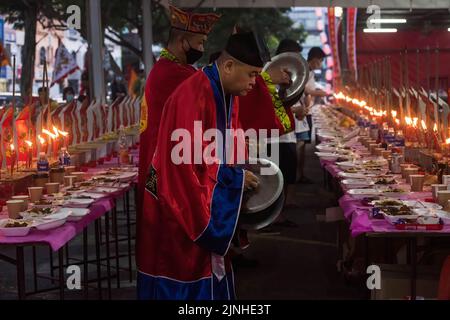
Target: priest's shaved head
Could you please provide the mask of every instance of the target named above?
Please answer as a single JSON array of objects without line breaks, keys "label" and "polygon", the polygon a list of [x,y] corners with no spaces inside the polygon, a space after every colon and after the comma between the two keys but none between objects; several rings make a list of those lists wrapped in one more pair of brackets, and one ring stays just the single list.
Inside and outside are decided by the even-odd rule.
[{"label": "priest's shaved head", "polygon": [[236,59],[225,51],[224,51],[217,60],[217,63],[221,77],[223,88],[225,93],[237,96],[245,96],[255,86],[256,78],[260,73],[263,67],[246,64]]},{"label": "priest's shaved head", "polygon": [[256,82],[256,78],[260,73],[267,59],[267,49],[262,41],[252,32],[240,33],[231,35],[228,41],[225,49],[217,60],[218,65],[225,92],[240,96],[244,96],[252,89]]}]

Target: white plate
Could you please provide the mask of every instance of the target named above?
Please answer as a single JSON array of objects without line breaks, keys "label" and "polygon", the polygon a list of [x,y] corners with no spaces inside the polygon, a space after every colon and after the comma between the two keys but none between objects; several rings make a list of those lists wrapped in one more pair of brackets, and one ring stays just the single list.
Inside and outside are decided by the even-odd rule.
[{"label": "white plate", "polygon": [[394,224],[400,219],[415,219],[420,216],[418,214],[406,215],[389,215],[382,211],[380,211],[383,215],[384,217],[389,223]]},{"label": "white plate", "polygon": [[44,215],[39,214],[32,212],[26,211],[18,213],[21,214],[19,215],[26,219],[44,218],[46,218],[45,217],[54,215],[56,213],[57,209],[56,207],[51,207],[51,213]]},{"label": "white plate", "polygon": [[343,184],[348,187],[356,188],[360,188],[369,187],[374,185],[374,182],[370,180],[364,179],[346,179],[342,181],[342,185]]},{"label": "white plate", "polygon": [[0,234],[1,234],[8,237],[13,236],[17,236],[15,237],[22,236],[26,236],[29,232],[31,229],[31,224],[26,227],[4,228],[6,227],[3,227],[7,224],[10,219],[4,219],[0,220]]},{"label": "white plate", "polygon": [[336,163],[340,169],[344,170],[357,167],[358,165],[356,163],[349,161],[343,161],[345,162],[340,162]]},{"label": "white plate", "polygon": [[337,149],[338,148],[330,146],[324,145],[317,145],[316,148],[321,152],[335,152]]},{"label": "white plate", "polygon": [[316,152],[314,153],[322,159],[322,160],[335,161],[340,157],[340,155],[336,153],[317,152]]},{"label": "white plate", "polygon": [[137,173],[135,172],[125,172],[127,173],[120,174],[118,177],[118,178],[121,182],[125,182],[130,181],[137,177]]},{"label": "white plate", "polygon": [[423,201],[411,200],[404,200],[403,203],[409,207],[413,208],[422,209],[424,208],[431,209],[439,210],[442,209],[442,206],[436,203],[432,203]]},{"label": "white plate", "polygon": [[84,192],[84,193],[77,195],[80,196],[85,196],[95,200],[103,198],[107,195],[104,194],[96,193],[87,192]]},{"label": "white plate", "polygon": [[90,199],[69,199],[71,200],[67,200],[64,204],[65,207],[68,207],[73,208],[71,207],[78,208],[86,208],[94,202],[96,200]]},{"label": "white plate", "polygon": [[355,198],[360,199],[367,197],[375,196],[379,195],[379,191],[375,189],[350,189],[349,191],[348,189],[348,194]]},{"label": "white plate", "polygon": [[450,213],[446,211],[442,210],[435,210],[434,212],[437,216],[441,218],[444,224],[449,225],[450,225]]},{"label": "white plate", "polygon": [[368,176],[362,173],[355,173],[343,172],[339,172],[338,175],[340,177],[350,179],[366,179],[367,177]]},{"label": "white plate", "polygon": [[121,189],[109,187],[98,187],[91,190],[90,191],[90,192],[95,193],[102,193],[106,194],[109,193],[113,193],[118,191]]},{"label": "white plate", "polygon": [[58,213],[68,213],[67,221],[78,221],[80,220],[85,216],[90,213],[90,210],[85,208],[60,208],[58,211]]},{"label": "white plate", "polygon": [[404,196],[408,193],[406,192],[384,192],[380,191],[380,195],[385,197],[392,198],[396,198],[396,199],[400,197]]},{"label": "white plate", "polygon": [[32,226],[39,230],[47,230],[56,228],[61,226],[64,225],[67,219],[67,216],[66,218],[57,220],[48,220],[50,221],[44,220],[36,220]]}]

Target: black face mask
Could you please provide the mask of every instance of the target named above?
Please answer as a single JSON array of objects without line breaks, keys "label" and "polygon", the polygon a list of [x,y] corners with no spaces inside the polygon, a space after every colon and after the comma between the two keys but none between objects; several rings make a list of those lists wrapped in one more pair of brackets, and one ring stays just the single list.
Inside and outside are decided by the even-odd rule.
[{"label": "black face mask", "polygon": [[192,48],[188,41],[189,47],[190,47],[188,51],[185,52],[186,56],[186,60],[187,64],[193,64],[200,59],[203,55],[203,51],[202,51]]}]

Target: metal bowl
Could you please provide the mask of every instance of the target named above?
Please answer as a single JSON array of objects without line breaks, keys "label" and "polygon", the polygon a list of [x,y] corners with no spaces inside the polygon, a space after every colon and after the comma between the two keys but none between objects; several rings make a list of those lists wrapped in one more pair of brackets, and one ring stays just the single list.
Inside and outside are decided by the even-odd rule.
[{"label": "metal bowl", "polygon": [[262,71],[269,71],[275,68],[277,69],[284,68],[290,73],[291,79],[291,84],[288,86],[278,86],[278,93],[281,100],[285,106],[289,106],[295,104],[300,98],[309,77],[309,67],[305,59],[298,53],[286,52],[288,53],[282,53],[273,57],[270,62],[265,65]]},{"label": "metal bowl", "polygon": [[283,175],[277,165],[269,160],[260,158],[257,163],[247,164],[242,167],[252,172],[259,178],[259,187],[252,191],[248,191],[244,193],[239,221],[240,227],[249,230],[255,230],[263,228],[273,222],[278,216],[283,206],[284,199],[283,188]]}]

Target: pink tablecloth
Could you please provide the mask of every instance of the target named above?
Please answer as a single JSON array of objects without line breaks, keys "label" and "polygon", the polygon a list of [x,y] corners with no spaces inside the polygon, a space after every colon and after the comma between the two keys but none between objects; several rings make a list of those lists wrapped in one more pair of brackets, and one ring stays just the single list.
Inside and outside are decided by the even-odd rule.
[{"label": "pink tablecloth", "polygon": [[[350,223],[350,228],[352,236],[354,237],[367,232],[413,232],[415,231],[402,230],[398,230],[391,224],[385,220],[381,219],[370,219],[370,213],[371,207],[364,206],[361,200],[354,199],[350,195],[346,194],[339,199],[339,204],[343,211],[345,217]],[[423,199],[431,196],[431,193],[427,192],[413,192],[415,193],[410,193],[401,198],[405,199]],[[438,231],[425,231],[428,232],[439,232],[450,233],[450,225],[445,225],[443,229]]]},{"label": "pink tablecloth", "polygon": [[28,235],[23,237],[6,237],[0,234],[0,244],[22,244],[43,243],[47,243],[55,252],[72,239],[78,234],[82,232],[84,228],[88,226],[92,222],[100,217],[113,208],[113,198],[109,197],[98,200],[90,207],[90,213],[77,222],[67,222],[62,226],[54,229],[46,230],[40,230],[32,229]]}]

